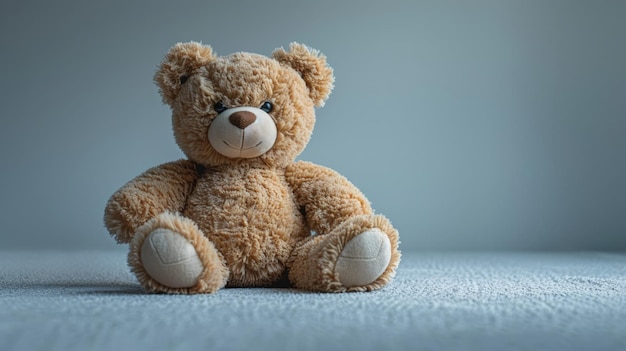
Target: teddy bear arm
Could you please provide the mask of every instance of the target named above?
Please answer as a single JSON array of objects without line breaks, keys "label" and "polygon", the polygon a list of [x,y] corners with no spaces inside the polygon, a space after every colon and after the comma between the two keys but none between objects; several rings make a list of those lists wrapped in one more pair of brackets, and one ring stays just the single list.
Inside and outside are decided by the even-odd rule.
[{"label": "teddy bear arm", "polygon": [[373,212],[369,202],[359,189],[337,172],[331,169],[308,162],[300,161],[286,167],[286,178],[291,187],[299,206],[304,210],[305,218],[311,230],[319,234],[324,234],[328,233],[345,221],[355,216],[372,214]]},{"label": "teddy bear arm", "polygon": [[164,212],[179,212],[183,210],[186,199],[192,190],[198,175],[196,165],[192,162],[185,159],[160,165],[150,169],[130,181],[111,196],[105,209],[104,222],[108,230],[120,244],[129,242],[138,228],[150,219]]}]

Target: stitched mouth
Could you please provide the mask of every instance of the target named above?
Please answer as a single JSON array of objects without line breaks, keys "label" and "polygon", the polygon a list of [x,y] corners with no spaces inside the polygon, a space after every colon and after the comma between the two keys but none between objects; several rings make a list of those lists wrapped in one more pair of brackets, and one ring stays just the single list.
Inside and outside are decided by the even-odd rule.
[{"label": "stitched mouth", "polygon": [[259,146],[264,142],[262,141],[260,141],[256,144],[250,147],[245,148],[235,147],[229,144],[226,140],[222,140],[225,145],[235,150],[243,151],[255,148]]}]

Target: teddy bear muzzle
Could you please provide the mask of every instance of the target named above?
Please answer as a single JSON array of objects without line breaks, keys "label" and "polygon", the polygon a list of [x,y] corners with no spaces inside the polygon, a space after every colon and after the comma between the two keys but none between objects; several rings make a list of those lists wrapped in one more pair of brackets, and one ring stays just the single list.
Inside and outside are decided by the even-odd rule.
[{"label": "teddy bear muzzle", "polygon": [[219,114],[212,122],[208,131],[208,138],[211,145],[217,152],[224,156],[231,158],[252,158],[260,156],[270,150],[276,141],[277,131],[276,125],[270,115],[259,108],[246,106],[227,109]]}]

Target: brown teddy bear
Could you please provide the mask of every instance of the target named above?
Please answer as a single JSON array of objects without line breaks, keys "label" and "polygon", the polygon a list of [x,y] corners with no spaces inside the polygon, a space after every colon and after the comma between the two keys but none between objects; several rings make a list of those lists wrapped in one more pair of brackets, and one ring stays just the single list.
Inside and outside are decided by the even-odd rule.
[{"label": "brown teddy bear", "polygon": [[294,162],[308,142],[314,127],[316,106],[322,106],[333,88],[333,72],[320,53],[301,44],[291,44],[288,52],[277,48],[271,58],[251,53],[237,53],[222,57],[216,56],[210,47],[199,43],[178,43],[167,54],[154,77],[164,101],[171,107],[175,140],[188,158],[155,167],[133,179],[112,195],[106,206],[104,220],[107,228],[119,243],[130,243],[128,262],[137,279],[147,291],[186,294],[214,292],[223,287],[251,287],[274,286],[286,280],[296,288],[324,292],[371,291],[385,286],[393,277],[400,258],[398,233],[384,216],[374,214],[366,197],[345,178],[333,170],[307,162]]}]

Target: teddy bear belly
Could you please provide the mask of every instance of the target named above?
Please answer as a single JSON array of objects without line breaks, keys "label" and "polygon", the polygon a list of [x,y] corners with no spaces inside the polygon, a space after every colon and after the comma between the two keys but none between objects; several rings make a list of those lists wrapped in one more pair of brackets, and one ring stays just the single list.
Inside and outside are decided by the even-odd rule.
[{"label": "teddy bear belly", "polygon": [[284,180],[270,172],[270,174],[245,174],[245,177],[236,177],[213,174],[199,180],[187,204],[184,215],[194,220],[224,258],[230,272],[228,286],[267,286],[283,277],[286,263],[295,243],[306,234],[304,220],[297,208],[290,190]]}]

